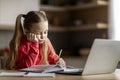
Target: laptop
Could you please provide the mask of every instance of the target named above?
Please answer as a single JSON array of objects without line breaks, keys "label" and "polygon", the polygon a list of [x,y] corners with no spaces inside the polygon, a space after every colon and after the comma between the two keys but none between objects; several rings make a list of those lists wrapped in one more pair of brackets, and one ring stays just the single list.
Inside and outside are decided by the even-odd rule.
[{"label": "laptop", "polygon": [[72,74],[73,76],[73,74],[77,75],[75,74],[82,75],[90,75],[99,74],[110,73],[114,72],[120,59],[120,41],[111,40],[107,39],[95,39],[94,41],[88,57],[84,68],[83,69],[81,68],[67,68],[67,69],[63,71],[59,71],[58,73],[65,74],[70,74],[68,75]]}]

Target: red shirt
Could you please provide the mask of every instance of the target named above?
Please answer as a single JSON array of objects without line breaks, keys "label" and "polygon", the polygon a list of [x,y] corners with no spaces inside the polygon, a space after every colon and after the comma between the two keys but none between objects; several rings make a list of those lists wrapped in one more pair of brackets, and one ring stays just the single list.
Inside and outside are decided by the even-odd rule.
[{"label": "red shirt", "polygon": [[[21,40],[18,48],[18,58],[15,68],[19,69],[24,68],[26,68],[34,65],[38,65],[42,64],[41,60],[42,56],[41,57],[42,53],[42,45],[38,42],[34,42],[27,40],[28,39],[24,36]],[[55,52],[49,40],[47,41],[48,49],[48,60],[49,64],[55,64],[58,59],[58,56]]]}]

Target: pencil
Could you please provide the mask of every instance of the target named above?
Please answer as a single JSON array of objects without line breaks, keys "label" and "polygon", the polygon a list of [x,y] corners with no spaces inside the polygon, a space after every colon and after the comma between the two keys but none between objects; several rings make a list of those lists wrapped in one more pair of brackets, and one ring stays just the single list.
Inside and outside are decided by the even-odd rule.
[{"label": "pencil", "polygon": [[60,49],[59,56],[58,56],[60,60],[60,58],[62,53],[62,49]]}]

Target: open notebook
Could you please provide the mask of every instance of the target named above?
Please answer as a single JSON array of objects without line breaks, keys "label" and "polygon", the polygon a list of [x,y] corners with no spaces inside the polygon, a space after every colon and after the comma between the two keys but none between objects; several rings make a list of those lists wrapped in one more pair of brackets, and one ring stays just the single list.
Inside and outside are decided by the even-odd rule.
[{"label": "open notebook", "polygon": [[58,65],[35,65],[37,66],[33,66],[28,68],[20,69],[20,71],[31,72],[33,72],[40,73],[38,72],[43,73],[61,73],[61,71],[64,72],[62,71],[67,72],[69,72],[67,73],[72,72],[76,72],[80,73],[82,71],[79,69],[71,66],[63,67],[62,67]]},{"label": "open notebook", "polygon": [[62,68],[58,65],[37,65],[35,66],[34,66],[27,68],[20,69],[20,71],[31,72],[37,72],[44,73],[47,72],[45,73],[50,72],[55,72],[60,71],[65,69]]}]

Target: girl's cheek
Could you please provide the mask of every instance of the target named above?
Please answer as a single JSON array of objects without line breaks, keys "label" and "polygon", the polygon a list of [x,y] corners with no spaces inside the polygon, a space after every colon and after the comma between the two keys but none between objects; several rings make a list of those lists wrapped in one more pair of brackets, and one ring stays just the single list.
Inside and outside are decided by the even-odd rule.
[{"label": "girl's cheek", "polygon": [[[41,35],[36,35],[39,40],[41,40]],[[45,34],[43,36],[45,40],[47,38],[47,34]]]},{"label": "girl's cheek", "polygon": [[47,34],[44,36],[47,37]]},{"label": "girl's cheek", "polygon": [[43,37],[46,38],[47,36],[47,34],[44,34]]}]

